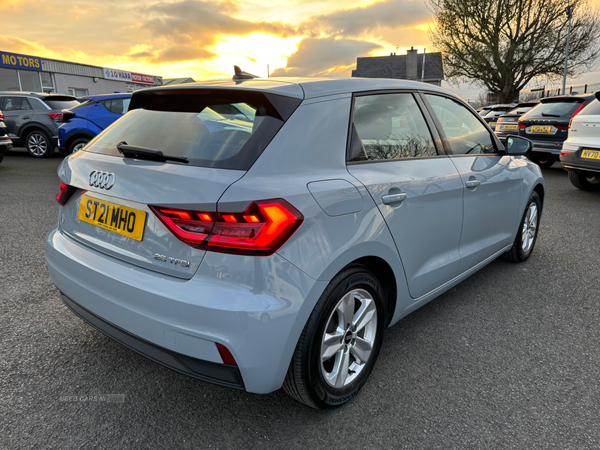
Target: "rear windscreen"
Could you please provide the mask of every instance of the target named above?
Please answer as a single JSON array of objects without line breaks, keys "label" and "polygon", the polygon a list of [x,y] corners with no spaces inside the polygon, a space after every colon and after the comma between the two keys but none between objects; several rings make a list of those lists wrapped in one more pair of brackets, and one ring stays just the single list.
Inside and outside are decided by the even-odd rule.
[{"label": "rear windscreen", "polygon": [[44,102],[53,109],[55,110],[70,109],[81,104],[80,102],[74,99],[72,100],[58,100],[44,99]]},{"label": "rear windscreen", "polygon": [[86,147],[87,151],[121,157],[116,147],[118,143],[125,141],[127,145],[161,151],[164,155],[188,158],[189,165],[230,169],[248,170],[300,102],[301,100],[267,94],[230,91],[224,93],[205,91],[179,92],[157,91],[132,98],[130,111],[99,135]]},{"label": "rear windscreen", "polygon": [[569,117],[580,107],[582,102],[578,101],[552,101],[539,104],[521,117],[521,120],[527,120],[527,118],[535,116],[558,117]]}]

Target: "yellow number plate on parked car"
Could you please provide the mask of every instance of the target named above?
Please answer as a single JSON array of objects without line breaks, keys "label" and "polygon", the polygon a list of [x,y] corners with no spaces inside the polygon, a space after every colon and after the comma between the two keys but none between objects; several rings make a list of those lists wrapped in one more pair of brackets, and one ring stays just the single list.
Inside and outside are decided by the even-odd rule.
[{"label": "yellow number plate on parked car", "polygon": [[581,154],[581,158],[593,159],[600,160],[600,150],[583,150]]},{"label": "yellow number plate on parked car", "polygon": [[142,240],[145,223],[146,212],[141,211],[95,198],[87,195],[82,195],[78,215],[78,219],[83,221],[133,239],[140,241]]},{"label": "yellow number plate on parked car", "polygon": [[532,126],[531,128],[531,132],[538,133],[547,133],[551,132],[551,126]]},{"label": "yellow number plate on parked car", "polygon": [[518,129],[518,126],[516,125],[504,125],[503,128],[509,130],[507,129],[511,130],[514,130]]}]

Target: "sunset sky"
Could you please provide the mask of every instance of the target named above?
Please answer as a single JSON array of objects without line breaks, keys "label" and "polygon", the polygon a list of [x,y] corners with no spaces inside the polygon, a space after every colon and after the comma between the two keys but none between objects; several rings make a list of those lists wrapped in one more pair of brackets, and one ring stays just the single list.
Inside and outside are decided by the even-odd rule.
[{"label": "sunset sky", "polygon": [[[432,15],[423,0],[356,1],[352,0],[260,0],[205,1],[197,0],[0,0],[3,33],[0,37],[0,50],[71,61],[162,76],[167,78],[192,76],[196,80],[232,75],[232,64],[239,64],[245,71],[266,77],[268,64],[272,76],[349,76],[358,56],[388,55],[398,47],[398,54],[411,47],[432,49],[426,33]],[[463,86],[458,88],[463,96],[473,94]]]}]

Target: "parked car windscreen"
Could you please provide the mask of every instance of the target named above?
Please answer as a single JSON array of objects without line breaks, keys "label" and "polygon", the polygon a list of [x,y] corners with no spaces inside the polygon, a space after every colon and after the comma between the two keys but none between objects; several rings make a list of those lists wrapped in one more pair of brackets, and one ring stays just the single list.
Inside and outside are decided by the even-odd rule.
[{"label": "parked car windscreen", "polygon": [[[169,95],[157,95],[153,99],[150,93],[144,97],[151,97],[144,102],[136,102],[132,100],[130,111],[90,142],[85,151],[121,157],[116,145],[124,140],[128,145],[162,151],[165,155],[188,158],[190,165],[230,169],[248,170],[281,127],[291,112],[299,104],[299,100],[280,96],[276,108],[265,95],[252,93],[251,98],[231,98],[231,92],[220,95],[212,96],[206,91],[193,92],[188,95],[175,94]],[[254,110],[255,114],[252,119],[240,120],[227,119],[213,110],[211,106],[228,104],[229,100],[231,105],[241,103]],[[287,102],[292,104],[292,109],[282,116],[278,110]]]}]

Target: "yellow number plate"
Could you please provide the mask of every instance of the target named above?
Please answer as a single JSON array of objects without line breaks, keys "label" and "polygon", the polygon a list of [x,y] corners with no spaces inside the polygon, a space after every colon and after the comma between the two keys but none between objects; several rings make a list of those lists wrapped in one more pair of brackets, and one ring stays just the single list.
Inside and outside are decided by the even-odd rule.
[{"label": "yellow number plate", "polygon": [[518,126],[516,125],[504,125],[503,128],[509,130],[514,130],[518,129]]},{"label": "yellow number plate", "polygon": [[496,127],[497,123],[498,122],[492,122],[488,125],[492,128]]},{"label": "yellow number plate", "polygon": [[551,126],[532,126],[531,128],[531,132],[538,133],[547,133],[551,132]]},{"label": "yellow number plate", "polygon": [[86,195],[82,195],[78,214],[78,219],[83,221],[133,239],[140,241],[142,240],[144,230],[146,213],[142,211],[137,210],[102,200]]},{"label": "yellow number plate", "polygon": [[596,150],[583,150],[581,154],[581,158],[593,159],[600,160],[600,151]]}]

